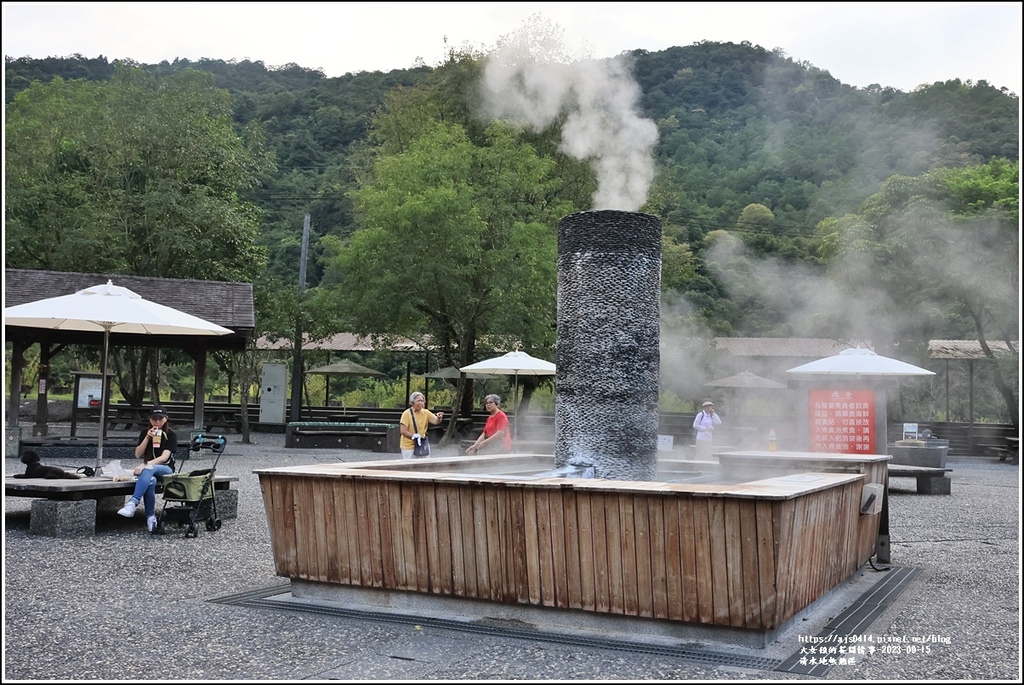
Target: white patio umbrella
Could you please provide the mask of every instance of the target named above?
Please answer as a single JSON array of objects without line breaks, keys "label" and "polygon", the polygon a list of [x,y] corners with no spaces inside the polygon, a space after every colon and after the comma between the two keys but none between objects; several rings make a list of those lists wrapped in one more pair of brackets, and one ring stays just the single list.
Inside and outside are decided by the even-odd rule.
[{"label": "white patio umbrella", "polygon": [[767,378],[762,377],[748,371],[744,371],[734,375],[724,378],[714,380],[704,383],[705,386],[747,389],[786,389],[786,385]]},{"label": "white patio umbrella", "polygon": [[308,370],[305,374],[340,375],[347,375],[377,377],[387,377],[385,373],[348,361],[339,361],[323,366]]},{"label": "white patio umbrella", "polygon": [[747,395],[754,392],[786,389],[786,385],[745,370],[737,374],[731,376],[710,381],[702,384],[707,387],[718,387],[744,391],[742,395],[743,399],[742,403],[737,399],[737,411],[741,405],[745,411],[747,407]]},{"label": "white patio umbrella", "polygon": [[888,376],[918,376],[935,375],[934,372],[894,359],[876,354],[874,351],[864,348],[849,348],[836,355],[811,362],[789,369],[786,373],[810,375],[865,375]]},{"label": "white patio umbrella", "polygon": [[[459,378],[462,372],[459,368],[453,367],[445,367],[441,369],[423,374],[425,378],[441,379],[446,380],[454,380]],[[472,373],[466,373],[466,379],[483,379],[487,378],[492,374]]]},{"label": "white patio umbrella", "polygon": [[[495,375],[514,375],[514,399],[518,397],[518,375],[556,375],[556,367],[553,363],[533,357],[521,351],[513,351],[501,356],[474,363],[460,368],[462,372],[478,374]],[[513,437],[516,437],[518,420],[513,427]]]},{"label": "white patio umbrella", "polygon": [[223,335],[233,333],[229,329],[172,308],[145,299],[127,288],[116,286],[109,279],[106,284],[86,288],[73,294],[44,299],[3,309],[5,326],[103,333],[103,350],[101,360],[102,396],[96,463],[97,475],[102,473],[102,453],[106,414],[107,384],[107,368],[110,334],[169,335]]},{"label": "white patio umbrella", "polygon": [[[308,374],[318,374],[326,376],[336,375],[349,376],[358,376],[382,378],[387,378],[386,374],[350,361],[343,360],[309,370],[304,373]],[[325,407],[329,402],[329,383],[327,383],[325,389]]]}]

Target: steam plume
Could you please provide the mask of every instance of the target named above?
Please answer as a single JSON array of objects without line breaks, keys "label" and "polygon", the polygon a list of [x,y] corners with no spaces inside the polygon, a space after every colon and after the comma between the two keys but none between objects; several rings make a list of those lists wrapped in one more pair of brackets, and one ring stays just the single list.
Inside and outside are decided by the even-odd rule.
[{"label": "steam plume", "polygon": [[627,60],[623,56],[601,60],[587,59],[561,63],[538,56],[535,44],[528,50],[522,41],[502,44],[488,58],[482,81],[484,109],[493,118],[527,123],[539,132],[563,118],[561,150],[570,156],[590,163],[597,177],[598,188],[592,199],[594,209],[639,210],[644,203],[654,175],[652,148],[657,139],[657,127],[651,120],[641,118],[636,111],[641,91],[631,74]]}]

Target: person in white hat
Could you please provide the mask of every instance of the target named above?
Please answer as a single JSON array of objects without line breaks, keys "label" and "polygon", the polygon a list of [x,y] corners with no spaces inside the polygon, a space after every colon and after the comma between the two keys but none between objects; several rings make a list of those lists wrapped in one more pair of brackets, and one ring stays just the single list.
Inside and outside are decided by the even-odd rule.
[{"label": "person in white hat", "polygon": [[696,432],[696,460],[711,460],[712,456],[713,432],[715,427],[721,425],[721,418],[715,411],[713,402],[709,399],[705,399],[702,404],[701,410],[696,416],[693,423],[693,427]]}]

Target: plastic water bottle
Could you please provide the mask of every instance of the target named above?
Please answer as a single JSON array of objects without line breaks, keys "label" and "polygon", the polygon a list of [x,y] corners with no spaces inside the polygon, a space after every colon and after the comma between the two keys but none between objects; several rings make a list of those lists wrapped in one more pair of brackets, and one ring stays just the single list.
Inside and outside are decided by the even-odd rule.
[{"label": "plastic water bottle", "polygon": [[771,452],[777,452],[778,449],[777,444],[777,439],[776,434],[773,427],[771,428],[768,437],[768,450]]}]

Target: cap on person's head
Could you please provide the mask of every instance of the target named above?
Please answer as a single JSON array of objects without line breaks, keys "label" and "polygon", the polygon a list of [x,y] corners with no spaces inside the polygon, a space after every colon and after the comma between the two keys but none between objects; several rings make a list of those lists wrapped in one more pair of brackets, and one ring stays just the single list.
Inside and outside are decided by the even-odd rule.
[{"label": "cap on person's head", "polygon": [[164,408],[160,407],[153,407],[150,412],[150,418],[166,418],[167,414]]},{"label": "cap on person's head", "polygon": [[702,408],[710,406],[714,406],[714,403],[709,399],[705,399],[702,404],[701,406]]}]

